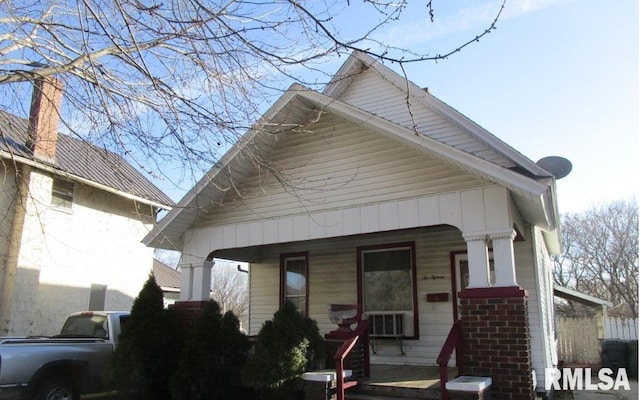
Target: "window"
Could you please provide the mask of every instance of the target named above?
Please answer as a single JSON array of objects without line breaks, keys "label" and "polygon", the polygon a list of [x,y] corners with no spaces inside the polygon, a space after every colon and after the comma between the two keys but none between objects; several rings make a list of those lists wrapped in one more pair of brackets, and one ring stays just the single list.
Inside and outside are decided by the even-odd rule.
[{"label": "window", "polygon": [[280,298],[281,306],[286,301],[291,301],[303,315],[308,316],[308,253],[298,253],[298,254],[281,255],[281,271]]},{"label": "window", "polygon": [[52,192],[51,203],[52,206],[69,210],[71,209],[73,204],[74,190],[74,182],[53,178]]},{"label": "window", "polygon": [[415,261],[415,246],[412,242],[392,245],[358,248],[358,255],[359,261],[358,278],[359,286],[358,297],[364,313],[369,316],[390,315],[395,320],[402,321],[403,327],[398,327],[398,331],[403,332],[408,337],[418,337],[417,297]]},{"label": "window", "polygon": [[[469,272],[468,255],[466,251],[451,252],[451,275],[456,278],[452,280],[453,304],[454,321],[459,319],[458,310],[460,305],[458,295],[459,292],[468,287],[469,281]],[[492,250],[489,253],[489,283],[495,282],[495,270]]]}]

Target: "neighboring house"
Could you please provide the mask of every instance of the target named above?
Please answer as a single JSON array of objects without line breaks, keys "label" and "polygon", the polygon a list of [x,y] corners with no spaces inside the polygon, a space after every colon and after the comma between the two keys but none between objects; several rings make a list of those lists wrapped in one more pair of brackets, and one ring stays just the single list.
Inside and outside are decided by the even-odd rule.
[{"label": "neighboring house", "polygon": [[0,335],[27,335],[50,334],[58,332],[67,313],[82,310],[129,310],[152,268],[153,251],[140,241],[154,226],[159,210],[169,210],[173,202],[120,156],[70,136],[58,132],[59,110],[62,98],[61,84],[56,79],[44,79],[35,84],[29,121],[0,110],[0,310]]},{"label": "neighboring house", "polygon": [[156,259],[153,259],[153,275],[157,284],[162,290],[164,298],[164,304],[165,308],[174,303],[178,300],[180,295],[181,279],[180,272]]},{"label": "neighboring house", "polygon": [[[167,248],[175,244],[182,253],[182,303],[207,300],[212,257],[250,262],[249,334],[255,334],[285,300],[292,300],[304,314],[316,319],[324,334],[334,328],[327,315],[328,303],[360,304],[365,314],[390,323],[383,328],[381,323],[371,328],[373,334],[402,335],[403,353],[395,340],[377,340],[373,363],[433,365],[455,320],[463,319],[465,374],[492,376],[498,398],[531,398],[533,385],[543,391],[545,368],[555,366],[553,299],[551,255],[560,250],[555,176],[427,92],[361,52],[351,55],[322,93],[294,84],[181,201],[143,241],[149,246]],[[490,93],[473,94],[486,97],[490,102]]]}]

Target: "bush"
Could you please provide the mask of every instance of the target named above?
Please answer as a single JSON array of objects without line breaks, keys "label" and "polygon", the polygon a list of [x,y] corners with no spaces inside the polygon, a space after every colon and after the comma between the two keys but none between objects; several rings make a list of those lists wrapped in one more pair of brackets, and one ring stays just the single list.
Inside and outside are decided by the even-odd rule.
[{"label": "bush", "polygon": [[177,357],[180,347],[178,330],[171,314],[163,307],[163,293],[156,283],[154,277],[150,276],[133,305],[130,319],[124,326],[116,349],[109,367],[107,380],[112,386],[120,391],[121,397],[142,400],[157,400],[170,399],[169,393],[169,381],[177,362]]},{"label": "bush", "polygon": [[249,349],[249,342],[247,336],[240,332],[238,319],[231,311],[221,315],[219,304],[212,301],[205,305],[201,317],[196,320],[188,335],[178,368],[171,381],[171,385],[173,397],[178,400],[217,399],[225,399],[238,398],[234,394],[241,382],[241,374]]},{"label": "bush", "polygon": [[300,381],[300,376],[306,371],[321,367],[324,361],[324,343],[315,321],[300,314],[291,302],[286,302],[281,309],[274,314],[273,320],[265,322],[257,336],[254,352],[248,365],[248,374],[252,379],[254,385],[260,388],[269,388],[274,390],[276,398],[295,390]]}]

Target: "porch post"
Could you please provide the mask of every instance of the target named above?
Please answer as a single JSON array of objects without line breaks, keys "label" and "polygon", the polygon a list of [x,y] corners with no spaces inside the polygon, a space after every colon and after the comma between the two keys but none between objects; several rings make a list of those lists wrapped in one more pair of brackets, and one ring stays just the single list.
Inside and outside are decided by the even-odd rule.
[{"label": "porch post", "polygon": [[214,262],[210,260],[205,260],[201,265],[197,264],[193,266],[193,277],[191,289],[192,290],[191,297],[191,301],[209,301],[211,288],[211,273]]},{"label": "porch post", "polygon": [[200,263],[196,258],[195,263],[184,262],[181,266],[182,287],[181,288],[180,300],[173,304],[169,305],[169,309],[173,312],[178,322],[182,335],[186,336],[195,320],[200,316],[205,305],[210,301],[211,271],[214,261],[206,260]]},{"label": "porch post", "polygon": [[180,301],[187,301],[191,300],[193,291],[192,287],[193,277],[193,265],[189,263],[185,264],[180,264],[181,278]]},{"label": "porch post", "polygon": [[514,256],[513,241],[516,236],[516,232],[513,230],[507,232],[490,234],[489,236],[493,245],[493,253],[495,269],[495,287],[507,287],[518,286],[516,279],[516,274]]},{"label": "porch post", "polygon": [[464,235],[464,238],[467,244],[469,275],[469,281],[468,288],[483,288],[490,287],[489,274],[489,261],[486,237],[486,234],[474,234],[472,235]]}]

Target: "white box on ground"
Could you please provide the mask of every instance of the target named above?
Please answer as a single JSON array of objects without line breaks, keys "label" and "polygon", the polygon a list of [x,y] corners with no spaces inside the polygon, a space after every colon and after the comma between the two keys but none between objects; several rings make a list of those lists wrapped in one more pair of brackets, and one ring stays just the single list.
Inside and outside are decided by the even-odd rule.
[{"label": "white box on ground", "polygon": [[446,383],[446,389],[451,391],[468,392],[472,392],[479,393],[490,387],[492,383],[492,377],[466,376],[460,376],[456,378],[447,382]]},{"label": "white box on ground", "polygon": [[[307,381],[326,382],[331,382],[335,380],[337,374],[335,370],[329,370],[321,370],[306,372],[302,375],[302,379]],[[352,376],[352,370],[343,370],[343,377],[347,378]]]}]

